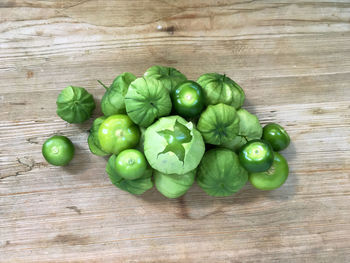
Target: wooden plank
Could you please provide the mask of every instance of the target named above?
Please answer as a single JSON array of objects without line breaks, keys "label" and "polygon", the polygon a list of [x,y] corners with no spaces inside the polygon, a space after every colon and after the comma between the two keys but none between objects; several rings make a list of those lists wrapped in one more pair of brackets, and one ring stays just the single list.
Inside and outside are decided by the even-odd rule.
[{"label": "wooden plank", "polygon": [[[224,0],[166,1],[146,0],[142,1],[74,0],[5,0],[0,3],[0,155],[0,262],[307,262],[348,262],[350,258],[350,211],[349,207],[350,171],[350,90],[348,86],[350,79],[350,1],[242,1]],[[284,153],[290,165],[291,173],[285,185],[278,190],[267,192],[258,191],[248,184],[237,194],[228,198],[213,198],[208,196],[196,185],[182,198],[171,200],[164,198],[154,189],[137,198],[112,186],[105,172],[106,159],[90,155],[86,142],[88,131],[92,121],[79,125],[67,124],[56,116],[56,97],[65,86],[74,85],[86,87],[99,102],[105,90],[96,83],[98,79],[108,84],[121,72],[129,71],[141,76],[148,66],[160,64],[176,67],[193,80],[205,72],[225,73],[241,84],[247,94],[246,109],[258,115],[262,123],[277,122],[285,126],[292,138],[292,145]],[[71,138],[78,151],[70,166],[61,168],[48,165],[41,155],[41,144],[50,136],[59,133]],[[101,111],[97,109],[93,117],[101,116]]]}]

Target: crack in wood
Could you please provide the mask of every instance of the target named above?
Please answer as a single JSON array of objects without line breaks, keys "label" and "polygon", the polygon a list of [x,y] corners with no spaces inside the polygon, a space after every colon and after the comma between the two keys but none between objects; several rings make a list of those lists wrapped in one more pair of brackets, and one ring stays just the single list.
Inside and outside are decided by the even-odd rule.
[{"label": "crack in wood", "polygon": [[190,218],[186,204],[186,203],[183,196],[182,196],[178,198],[179,210],[179,214],[181,218],[186,219],[190,219]]},{"label": "crack in wood", "polygon": [[80,209],[76,206],[69,206],[65,208],[70,209],[74,211],[78,214],[80,215],[81,213],[81,209]]},{"label": "crack in wood", "polygon": [[16,166],[21,169],[11,174],[0,175],[0,180],[10,177],[14,177],[20,175],[22,175],[33,170],[33,169],[38,168],[47,167],[48,165],[48,163],[44,162],[35,162],[32,158],[26,157],[20,157],[22,158],[17,157],[16,160],[19,165],[20,166]]},{"label": "crack in wood", "polygon": [[58,244],[75,245],[83,245],[89,243],[89,238],[85,236],[83,236],[72,234],[58,234],[53,240],[52,238],[52,243]]},{"label": "crack in wood", "polygon": [[27,138],[26,141],[30,144],[39,144],[39,142],[34,140],[37,140],[37,137],[30,137],[32,138]]}]

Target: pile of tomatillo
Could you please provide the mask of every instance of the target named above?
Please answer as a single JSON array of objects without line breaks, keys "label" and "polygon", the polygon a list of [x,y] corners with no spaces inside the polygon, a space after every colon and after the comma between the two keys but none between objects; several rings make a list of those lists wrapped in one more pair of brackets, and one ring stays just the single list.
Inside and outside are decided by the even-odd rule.
[{"label": "pile of tomatillo", "polygon": [[[152,66],[139,78],[127,72],[117,76],[109,87],[100,82],[106,90],[101,102],[102,115],[94,120],[87,140],[90,151],[97,156],[110,156],[106,166],[106,171],[112,183],[119,188],[134,194],[141,194],[155,186],[160,193],[169,198],[176,198],[186,193],[195,181],[210,196],[229,196],[240,190],[249,181],[255,187],[262,190],[271,190],[280,187],[287,179],[289,171],[287,160],[278,152],[285,149],[290,143],[290,138],[285,129],[273,122],[263,127],[255,115],[242,108],[245,98],[245,93],[239,85],[227,76],[215,73],[202,74],[196,81],[188,80],[185,75],[173,68],[158,66]],[[93,97],[84,88],[69,86],[60,93],[57,99],[57,114],[64,120],[70,123],[82,123],[90,118],[96,106]],[[67,165],[74,157],[74,146],[67,137],[55,135],[47,140],[42,147],[43,156],[51,164],[59,166]]]}]

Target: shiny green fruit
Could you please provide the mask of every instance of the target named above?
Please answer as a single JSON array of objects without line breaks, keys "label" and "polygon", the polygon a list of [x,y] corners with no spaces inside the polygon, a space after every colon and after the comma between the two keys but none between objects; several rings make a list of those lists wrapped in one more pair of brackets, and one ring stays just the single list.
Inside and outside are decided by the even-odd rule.
[{"label": "shiny green fruit", "polygon": [[239,158],[240,162],[245,169],[249,172],[262,172],[268,170],[271,166],[273,162],[274,157],[272,148],[268,142],[261,140],[252,140],[245,144],[241,149],[239,153]]},{"label": "shiny green fruit", "polygon": [[75,150],[73,143],[66,137],[64,136],[60,136],[56,135],[46,140],[42,147],[42,153],[47,162],[48,162],[53,165],[58,166],[62,166],[66,165],[73,159]]},{"label": "shiny green fruit", "polygon": [[278,124],[274,123],[271,123],[266,125],[263,129],[263,133],[262,138],[270,143],[274,151],[279,151],[283,150],[289,146],[290,142],[290,138],[288,134],[283,127]]},{"label": "shiny green fruit", "polygon": [[98,132],[98,139],[100,144],[101,150],[107,153],[119,154],[123,150],[135,147],[138,143],[140,138],[140,131],[138,127],[131,120],[127,115],[119,114],[108,117],[100,126]]},{"label": "shiny green fruit", "polygon": [[175,89],[173,89],[171,93],[172,103],[175,110],[180,116],[187,117],[189,118],[198,116],[202,111],[204,107],[204,98],[203,91],[200,85],[193,81],[187,81],[177,86]]},{"label": "shiny green fruit", "polygon": [[274,154],[274,158],[272,166],[266,171],[265,172],[255,173],[251,173],[249,176],[249,180],[254,187],[261,190],[272,190],[278,188],[284,184],[288,177],[289,169],[288,164],[285,158],[280,154],[276,152]]},{"label": "shiny green fruit", "polygon": [[135,149],[127,149],[118,154],[116,160],[116,165],[115,167],[118,174],[125,179],[130,180],[132,180],[140,178],[145,172],[147,168],[147,162],[144,155],[139,151]]}]

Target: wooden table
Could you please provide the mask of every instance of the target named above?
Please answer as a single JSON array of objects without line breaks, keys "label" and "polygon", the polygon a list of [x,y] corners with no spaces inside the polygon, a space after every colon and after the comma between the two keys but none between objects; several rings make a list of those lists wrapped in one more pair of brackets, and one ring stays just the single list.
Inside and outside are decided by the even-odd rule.
[{"label": "wooden table", "polygon": [[[302,1],[296,0],[272,1],[148,0],[144,1],[80,0],[1,0],[0,11],[0,262],[308,262],[350,262],[350,210],[349,206],[350,170],[350,2],[346,0],[332,1]],[[292,145],[283,153],[290,163],[290,176],[283,188],[268,192],[258,191],[248,185],[233,197],[213,198],[206,195],[198,186],[194,186],[183,198],[167,200],[154,189],[139,197],[123,192],[111,184],[105,172],[106,159],[94,156],[88,150],[86,140],[91,121],[81,125],[67,124],[56,115],[56,97],[65,86],[73,85],[86,87],[99,102],[105,90],[96,81],[108,84],[120,73],[129,71],[139,76],[150,66],[157,64],[176,67],[193,80],[205,72],[225,73],[239,83],[245,90],[247,97],[245,108],[258,115],[262,123],[277,122],[285,126],[292,138]],[[62,134],[70,137],[76,146],[76,156],[70,165],[64,168],[47,165],[41,154],[42,143],[52,134]],[[101,115],[98,109],[93,117]]]}]

